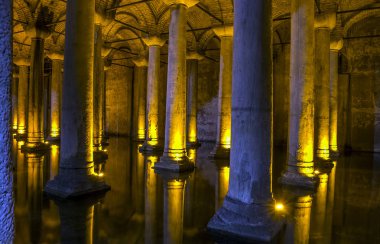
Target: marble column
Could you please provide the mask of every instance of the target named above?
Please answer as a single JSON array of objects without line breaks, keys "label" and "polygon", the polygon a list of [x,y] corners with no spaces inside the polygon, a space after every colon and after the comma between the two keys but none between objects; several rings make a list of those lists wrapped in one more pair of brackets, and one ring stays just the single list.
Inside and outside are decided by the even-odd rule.
[{"label": "marble column", "polygon": [[47,55],[52,61],[52,75],[50,95],[51,96],[50,103],[50,131],[48,139],[53,141],[60,140],[61,120],[61,112],[62,90],[62,83],[63,75],[62,71],[63,67],[63,58],[64,60],[63,54],[59,53],[51,53]]},{"label": "marble column", "polygon": [[94,151],[102,151],[105,145],[105,133],[104,116],[105,88],[105,81],[104,60],[106,56],[110,53],[111,49],[104,47],[104,44],[102,34],[102,25],[106,19],[100,17],[98,13],[95,21],[98,21],[95,26],[95,30],[94,61],[94,66],[93,89],[94,93],[93,98],[93,103],[94,109],[93,113],[94,127],[93,131],[94,137]]},{"label": "marble column", "polygon": [[23,150],[30,151],[38,151],[47,149],[45,143],[44,126],[44,94],[43,96],[44,88],[44,40],[50,35],[46,31],[33,26],[26,27],[26,32],[32,40],[31,49],[31,63],[30,67],[28,103],[27,128],[27,134],[26,143],[23,148]]},{"label": "marble column", "polygon": [[179,172],[193,170],[194,164],[188,160],[186,149],[186,22],[186,17],[187,9],[199,2],[195,0],[165,0],[164,2],[170,5],[171,17],[170,21],[169,34],[168,72],[167,79],[166,115],[164,152],[160,160],[156,165],[155,168],[159,169]]},{"label": "marble column", "polygon": [[214,28],[213,30],[220,39],[220,59],[219,82],[218,104],[217,133],[216,144],[213,150],[210,155],[211,158],[218,159],[229,159],[230,155],[231,139],[231,105],[232,83],[232,68],[233,46],[233,26],[221,26],[223,27]]},{"label": "marble column", "polygon": [[143,57],[138,58],[133,60],[134,65],[135,63],[134,74],[134,83],[136,94],[135,92],[134,119],[135,117],[134,124],[135,124],[133,128],[135,129],[133,133],[134,137],[134,140],[139,141],[144,141],[145,139],[146,131],[145,133],[146,127],[146,101],[147,95],[146,97],[147,91],[147,68],[148,64],[147,60]]},{"label": "marble column", "polygon": [[287,168],[281,178],[282,184],[312,188],[316,187],[317,179],[314,174],[314,0],[291,0],[291,53],[290,84],[290,109]]},{"label": "marble column", "polygon": [[196,52],[188,52],[187,55],[187,114],[187,148],[196,148],[200,146],[197,136],[197,112],[198,90],[198,65],[199,61],[203,59],[203,56]]},{"label": "marble column", "polygon": [[27,117],[28,93],[28,78],[30,62],[29,59],[23,58],[16,58],[12,61],[19,67],[19,72],[18,95],[18,105],[17,110],[18,116],[17,114],[18,119],[17,130],[18,137],[24,137],[26,136],[27,124],[27,120],[26,122]]},{"label": "marble column", "polygon": [[[222,206],[209,222],[208,227],[211,231],[220,232],[246,239],[253,242],[269,242],[276,238],[282,226],[282,221],[277,221],[274,213],[275,203],[272,196],[272,119],[273,115],[272,92],[273,85],[272,68],[272,1],[262,0],[255,1],[247,0],[234,1],[235,14],[234,31],[234,51],[232,94],[232,136],[229,189]],[[253,30],[261,35],[255,35],[246,30]]]},{"label": "marble column", "polygon": [[1,0],[0,3],[0,27],[1,31],[0,38],[0,63],[1,67],[0,72],[0,113],[1,117],[0,124],[0,133],[1,137],[0,142],[0,186],[1,184],[0,197],[1,201],[0,208],[0,219],[1,223],[0,228],[0,243],[12,243],[14,239],[15,228],[14,221],[13,179],[11,153],[11,133],[10,129],[11,113],[11,101],[10,96],[12,73],[12,5],[13,1]]},{"label": "marble column", "polygon": [[18,100],[18,80],[19,78],[17,73],[13,73],[13,77],[11,87],[12,108],[12,130],[16,132],[17,130],[18,119],[17,116],[18,104],[17,106]]},{"label": "marble column", "polygon": [[330,120],[329,116],[330,114],[330,64],[330,33],[336,24],[336,13],[323,13],[317,15],[314,22],[315,32],[315,74],[314,78],[315,98],[315,126],[314,130],[315,136],[315,149],[316,161],[328,161],[330,158],[329,148],[330,140],[329,138],[330,128],[329,124]]},{"label": "marble column", "polygon": [[144,43],[148,46],[149,50],[148,73],[147,82],[146,101],[145,136],[145,140],[143,146],[139,150],[144,153],[150,154],[151,153],[158,153],[162,152],[162,148],[163,138],[160,138],[160,131],[164,129],[159,126],[160,125],[159,121],[162,120],[162,115],[159,114],[159,103],[160,71],[160,53],[161,47],[165,44],[165,40],[163,40],[155,36],[151,36],[153,37],[143,38]]},{"label": "marble column", "polygon": [[49,194],[64,198],[74,197],[93,193],[110,189],[104,182],[102,175],[98,175],[94,173],[93,151],[93,96],[94,28],[94,22],[95,0],[82,1],[68,0],[67,5],[65,48],[64,74],[62,101],[62,116],[60,166],[58,175],[46,184],[45,191]]},{"label": "marble column", "polygon": [[338,61],[339,50],[343,47],[343,39],[335,40],[330,42],[330,100],[330,145],[329,147],[331,156],[339,156],[338,141],[338,79],[339,81],[338,66],[339,66]]}]

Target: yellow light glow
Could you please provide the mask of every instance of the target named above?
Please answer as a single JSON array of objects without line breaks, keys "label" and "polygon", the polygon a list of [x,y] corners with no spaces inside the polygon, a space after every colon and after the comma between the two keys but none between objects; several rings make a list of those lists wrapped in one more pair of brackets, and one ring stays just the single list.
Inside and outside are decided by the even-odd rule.
[{"label": "yellow light glow", "polygon": [[22,135],[26,133],[25,129],[18,129],[18,134]]},{"label": "yellow light glow", "polygon": [[44,142],[45,144],[49,144],[49,142],[47,141]]},{"label": "yellow light glow", "polygon": [[18,126],[17,128],[17,124],[14,124],[12,128],[15,130],[17,130]]},{"label": "yellow light glow", "polygon": [[99,177],[103,177],[104,175],[104,173],[102,172],[99,173],[93,172],[93,175]]},{"label": "yellow light glow", "polygon": [[315,170],[314,172],[317,176],[320,172],[319,170]]},{"label": "yellow light glow", "polygon": [[221,143],[222,147],[226,149],[230,149],[231,145],[231,130],[229,129],[227,130],[223,133],[221,140]]},{"label": "yellow light glow", "polygon": [[181,159],[181,154],[177,153],[175,155],[175,160],[178,161]]},{"label": "yellow light glow", "polygon": [[276,203],[275,208],[276,211],[280,211],[279,212],[284,210],[285,208],[285,206],[281,203]]}]

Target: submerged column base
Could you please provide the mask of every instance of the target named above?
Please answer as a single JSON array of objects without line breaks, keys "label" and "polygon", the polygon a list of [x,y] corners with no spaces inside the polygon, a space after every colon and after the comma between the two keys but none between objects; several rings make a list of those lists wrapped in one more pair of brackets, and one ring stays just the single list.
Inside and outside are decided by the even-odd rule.
[{"label": "submerged column base", "polygon": [[164,155],[160,158],[159,162],[156,163],[154,167],[155,170],[161,171],[182,172],[190,171],[194,170],[194,163],[190,161],[188,157],[187,156],[177,157],[172,157]]},{"label": "submerged column base", "polygon": [[88,175],[88,169],[66,169],[60,168],[59,173],[53,180],[48,181],[46,185],[44,191],[48,194],[60,198],[74,198],[86,195],[104,192],[110,190],[110,186],[104,183],[104,178],[99,176],[93,175]]},{"label": "submerged column base", "polygon": [[279,178],[279,182],[284,185],[298,187],[306,189],[315,190],[319,182],[318,177],[314,176],[309,176],[302,174],[298,172],[287,171]]},{"label": "submerged column base", "polygon": [[222,146],[217,144],[212,151],[209,156],[209,159],[229,159],[230,157],[230,148],[226,148]]},{"label": "submerged column base", "polygon": [[49,150],[50,148],[48,144],[41,142],[36,142],[30,143],[32,142],[26,142],[25,145],[21,146],[21,151],[24,153],[29,153],[45,151]]},{"label": "submerged column base", "polygon": [[260,242],[272,242],[277,239],[278,235],[282,229],[284,224],[283,218],[274,214],[274,200],[272,204],[259,205],[255,204],[246,204],[230,198],[226,195],[223,205],[212,218],[206,228],[212,233],[226,235],[238,240]]}]

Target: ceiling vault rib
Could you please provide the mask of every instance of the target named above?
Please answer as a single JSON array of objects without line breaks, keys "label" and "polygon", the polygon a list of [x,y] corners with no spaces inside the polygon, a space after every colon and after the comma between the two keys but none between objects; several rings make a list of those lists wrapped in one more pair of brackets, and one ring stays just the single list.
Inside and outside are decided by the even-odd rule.
[{"label": "ceiling vault rib", "polygon": [[196,7],[203,11],[205,13],[219,22],[223,25],[224,25],[224,21],[213,14],[208,10],[199,4],[197,4]]},{"label": "ceiling vault rib", "polygon": [[142,0],[140,1],[134,2],[125,4],[118,6],[106,9],[107,12],[119,9],[120,8],[121,8],[134,5],[145,3],[152,1],[153,0]]},{"label": "ceiling vault rib", "polygon": [[142,32],[145,34],[148,34],[148,32],[142,29],[131,25],[116,19],[113,20],[118,23],[128,27],[135,30]]}]

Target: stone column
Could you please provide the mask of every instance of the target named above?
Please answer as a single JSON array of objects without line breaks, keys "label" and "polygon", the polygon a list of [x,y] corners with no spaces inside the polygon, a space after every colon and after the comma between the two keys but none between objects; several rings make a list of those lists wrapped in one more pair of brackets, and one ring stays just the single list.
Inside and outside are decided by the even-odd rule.
[{"label": "stone column", "polygon": [[50,131],[49,140],[55,141],[60,139],[61,121],[61,112],[62,90],[62,82],[63,76],[62,72],[63,66],[63,58],[64,60],[63,54],[59,53],[51,53],[47,56],[52,60],[52,71],[51,90],[50,109],[51,107],[50,114]]},{"label": "stone column", "polygon": [[27,136],[26,143],[22,150],[31,151],[38,151],[48,149],[45,145],[44,124],[44,94],[43,96],[44,88],[44,39],[49,35],[46,31],[30,25],[25,31],[32,40],[31,49],[31,60],[29,82],[28,111],[27,122]]},{"label": "stone column", "polygon": [[57,176],[46,184],[45,192],[63,198],[74,197],[106,190],[110,188],[105,184],[102,176],[94,174],[93,151],[93,60],[94,54],[94,22],[95,0],[82,1],[68,0],[67,5],[65,48],[64,74],[62,101],[62,124],[60,162],[59,172]]},{"label": "stone column", "polygon": [[30,62],[28,59],[24,58],[16,58],[12,61],[19,67],[19,72],[18,95],[18,105],[17,110],[18,116],[17,114],[18,120],[17,129],[18,137],[22,137],[26,136],[27,125],[26,121],[27,117],[28,93],[28,74],[29,70]]},{"label": "stone column", "polygon": [[12,243],[14,239],[15,228],[14,213],[13,186],[13,179],[11,153],[11,133],[10,129],[11,113],[11,105],[10,94],[12,74],[12,11],[13,1],[1,0],[0,3],[0,26],[1,31],[0,38],[0,63],[1,67],[0,72],[0,113],[1,117],[0,124],[0,133],[1,137],[0,142],[0,183],[1,187],[0,194],[1,203],[0,207],[1,209],[0,219],[1,223],[0,228],[0,243]]},{"label": "stone column", "polygon": [[104,112],[105,90],[105,81],[104,60],[106,56],[110,53],[111,49],[104,47],[104,44],[102,34],[102,24],[108,20],[102,17],[98,14],[97,15],[95,28],[95,32],[94,61],[94,85],[93,89],[94,93],[93,97],[94,99],[94,112],[93,110],[94,118],[94,151],[102,151],[105,143],[105,137]]},{"label": "stone column", "polygon": [[147,68],[148,64],[147,60],[143,57],[138,58],[133,60],[134,65],[135,63],[134,76],[134,86],[136,87],[135,91],[136,91],[134,102],[136,100],[134,108],[137,110],[133,112],[136,119],[134,120],[135,124],[134,129],[135,127],[134,136],[136,141],[144,141],[145,139],[146,131],[145,133],[146,127],[146,101],[147,95],[146,97],[147,91]]},{"label": "stone column", "polygon": [[218,110],[217,133],[216,144],[213,150],[209,156],[216,159],[229,159],[230,155],[231,139],[231,105],[232,83],[232,72],[233,40],[233,26],[221,26],[223,27],[214,28],[213,30],[218,37],[219,37],[221,42],[220,47],[220,61],[219,82],[218,105]]},{"label": "stone column", "polygon": [[204,58],[198,52],[188,52],[187,55],[187,114],[187,148],[196,148],[200,146],[197,136],[197,111],[198,89],[198,62]]},{"label": "stone column", "polygon": [[338,82],[339,78],[338,71],[338,55],[339,51],[343,46],[343,39],[331,41],[330,46],[330,104],[330,152],[331,156],[339,156],[338,143]]},{"label": "stone column", "polygon": [[17,127],[18,121],[17,115],[18,105],[17,106],[18,100],[18,78],[19,78],[17,73],[13,73],[13,77],[11,87],[12,106],[12,129],[13,131],[17,131]]},{"label": "stone column", "polygon": [[[232,136],[229,189],[222,206],[207,225],[211,231],[222,232],[247,239],[253,242],[270,242],[275,238],[282,227],[282,223],[275,220],[274,211],[275,204],[272,195],[272,114],[272,90],[273,86],[272,67],[272,1],[262,0],[255,1],[247,0],[235,1],[234,44],[234,52],[232,94]],[[261,35],[253,35],[251,31],[246,30],[254,30]]]},{"label": "stone column", "polygon": [[315,135],[315,148],[316,160],[321,161],[326,161],[330,159],[329,146],[329,136],[330,128],[329,123],[330,105],[329,107],[330,99],[330,33],[336,24],[336,17],[335,13],[324,13],[316,16],[314,24],[315,30],[315,74],[314,78],[315,96],[315,127],[314,131]]},{"label": "stone column", "polygon": [[159,127],[159,122],[162,118],[159,112],[159,94],[160,66],[160,51],[161,47],[165,44],[165,40],[163,40],[155,36],[143,39],[145,43],[149,48],[148,76],[147,78],[146,105],[145,137],[145,141],[143,145],[139,150],[144,153],[157,153],[162,152],[162,142],[163,138],[160,138],[160,131],[164,129]]},{"label": "stone column", "polygon": [[290,102],[289,134],[287,168],[281,179],[283,184],[314,188],[318,179],[314,175],[314,0],[291,0],[291,39]]},{"label": "stone column", "polygon": [[165,0],[166,3],[170,5],[171,11],[171,17],[169,31],[169,43],[168,64],[167,87],[166,110],[165,135],[164,153],[155,167],[160,169],[174,171],[178,172],[190,170],[194,169],[194,164],[190,162],[186,154],[186,16],[187,8],[194,5],[199,1],[193,0]]}]

